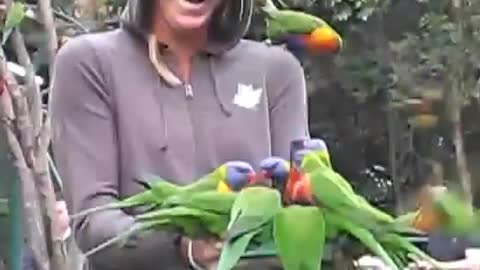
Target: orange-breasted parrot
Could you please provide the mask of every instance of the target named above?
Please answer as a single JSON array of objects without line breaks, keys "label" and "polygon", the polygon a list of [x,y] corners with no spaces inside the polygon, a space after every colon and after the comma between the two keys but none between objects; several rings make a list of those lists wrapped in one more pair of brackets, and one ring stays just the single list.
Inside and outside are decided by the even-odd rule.
[{"label": "orange-breasted parrot", "polygon": [[[287,182],[283,190],[284,200],[287,203],[292,203],[291,198],[297,198],[296,203],[304,203],[308,205],[309,201],[300,202],[301,198],[306,199],[308,193],[303,193],[310,188],[302,186],[308,182],[300,181],[305,173],[309,173],[316,169],[318,164],[315,162],[302,163],[304,153],[313,153],[319,160],[317,161],[322,163],[329,168],[332,168],[329,151],[326,144],[322,139],[316,138],[311,138],[309,139],[296,139],[291,142],[290,165],[290,174]],[[301,193],[303,194],[296,194]]]},{"label": "orange-breasted parrot", "polygon": [[337,53],[342,49],[343,43],[341,36],[326,22],[322,19],[304,12],[285,9],[280,10],[275,5],[272,0],[257,0],[260,6],[261,11],[265,12],[266,34],[269,42],[285,44],[288,49],[294,52],[301,51],[316,54]]},{"label": "orange-breasted parrot", "polygon": [[145,187],[146,190],[126,198],[120,201],[85,210],[79,213],[72,215],[72,218],[77,218],[98,211],[119,208],[124,208],[142,206],[147,206],[153,208],[160,206],[166,199],[173,196],[184,195],[188,196],[188,194],[198,192],[216,190],[219,192],[225,192],[238,191],[247,185],[255,179],[255,172],[253,168],[249,163],[241,161],[229,161],[218,167],[210,173],[195,181],[191,184],[184,186],[180,186],[167,181],[157,176],[147,176],[147,178],[135,180],[140,184]]},{"label": "orange-breasted parrot", "polygon": [[463,200],[460,195],[452,191],[448,191],[446,187],[440,187],[432,187],[422,193],[417,210],[398,217],[397,220],[410,225],[415,228],[428,233],[439,229],[455,235],[465,235],[478,232],[480,227],[480,216],[477,210]]},{"label": "orange-breasted parrot", "polygon": [[[322,162],[313,152],[303,149],[297,152],[294,161],[300,163],[299,168],[300,173],[301,193],[297,190],[293,189],[296,194],[291,194],[291,196],[297,196],[305,198],[293,198],[293,200],[308,201],[312,204],[317,205],[323,212],[327,224],[332,225],[340,231],[350,234],[356,238],[367,248],[376,255],[380,257],[391,269],[401,269],[404,265],[399,265],[408,254],[413,254],[429,262],[437,268],[440,264],[402,237],[399,233],[416,231],[407,226],[395,222],[394,218],[369,204],[367,201],[356,194],[345,179]],[[316,164],[317,168],[309,173],[302,173],[301,169],[304,164]]]},{"label": "orange-breasted parrot", "polygon": [[[289,189],[293,183],[289,183],[289,179],[291,171],[290,165],[291,166],[290,162],[280,157],[274,156],[265,159],[261,161],[259,166],[260,172],[259,177],[263,177],[265,179],[270,179],[272,187],[278,190],[283,194],[285,190]],[[330,155],[328,151],[327,147],[324,141],[315,137],[310,139],[302,139],[294,140],[292,144],[300,148],[310,150],[314,152],[327,166],[331,167]],[[308,172],[310,170],[304,166],[303,169],[304,172]],[[294,176],[294,181],[296,179]]]}]

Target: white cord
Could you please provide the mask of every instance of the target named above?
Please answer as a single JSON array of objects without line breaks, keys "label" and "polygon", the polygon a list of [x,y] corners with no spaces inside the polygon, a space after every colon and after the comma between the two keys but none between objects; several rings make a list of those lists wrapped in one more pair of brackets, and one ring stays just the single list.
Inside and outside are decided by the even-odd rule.
[{"label": "white cord", "polygon": [[193,254],[193,243],[190,239],[188,243],[187,254],[188,260],[191,267],[195,270],[205,270],[194,261]]}]

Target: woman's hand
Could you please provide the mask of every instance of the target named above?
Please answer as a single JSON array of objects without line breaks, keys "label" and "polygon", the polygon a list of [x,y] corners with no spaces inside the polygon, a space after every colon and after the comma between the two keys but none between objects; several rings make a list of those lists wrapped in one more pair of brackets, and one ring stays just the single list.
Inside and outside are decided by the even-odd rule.
[{"label": "woman's hand", "polygon": [[222,247],[222,243],[215,239],[195,240],[191,240],[188,238],[182,237],[180,247],[182,256],[187,263],[192,266],[196,265],[204,269],[212,269],[217,263],[220,256],[221,251]]},{"label": "woman's hand", "polygon": [[70,219],[65,201],[57,201],[55,205],[55,209],[53,221],[53,233],[56,241],[57,240],[64,240],[69,236],[70,230]]}]

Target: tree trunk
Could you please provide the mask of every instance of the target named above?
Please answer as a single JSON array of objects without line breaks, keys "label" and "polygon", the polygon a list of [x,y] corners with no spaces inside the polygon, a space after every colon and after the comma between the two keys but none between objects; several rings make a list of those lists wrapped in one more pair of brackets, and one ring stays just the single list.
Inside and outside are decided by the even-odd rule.
[{"label": "tree trunk", "polygon": [[464,82],[466,81],[465,68],[469,56],[464,53],[467,51],[466,47],[466,43],[469,42],[467,21],[466,20],[468,6],[465,0],[453,0],[452,12],[454,15],[459,27],[459,35],[460,39],[458,51],[460,52],[457,57],[453,57],[452,68],[453,70],[452,75],[453,87],[449,88],[451,106],[450,111],[450,118],[452,125],[452,136],[455,147],[457,174],[459,178],[465,198],[466,202],[472,205],[473,203],[473,197],[471,187],[471,178],[467,166],[466,156],[464,148],[463,136],[462,119],[461,115],[462,111],[464,94],[467,90]]},{"label": "tree trunk", "polygon": [[457,170],[460,181],[465,198],[466,202],[472,205],[473,201],[473,197],[471,187],[471,176],[468,170],[467,165],[466,154],[465,154],[463,138],[462,126],[460,122],[453,122],[453,140],[455,147],[456,162]]}]

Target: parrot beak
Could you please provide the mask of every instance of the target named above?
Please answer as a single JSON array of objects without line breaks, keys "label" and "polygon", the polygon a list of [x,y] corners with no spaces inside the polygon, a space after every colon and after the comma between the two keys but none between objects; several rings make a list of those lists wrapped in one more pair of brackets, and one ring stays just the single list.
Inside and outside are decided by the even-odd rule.
[{"label": "parrot beak", "polygon": [[266,175],[262,169],[262,172],[259,174],[253,176],[249,182],[249,185],[256,186],[270,186],[269,178],[266,177]]},{"label": "parrot beak", "polygon": [[269,171],[265,170],[261,170],[261,175],[262,175],[264,179],[269,179],[273,176],[272,175]]},{"label": "parrot beak", "polygon": [[257,183],[259,176],[257,175],[253,172],[249,173],[247,177],[248,181],[248,185],[255,185]]}]

